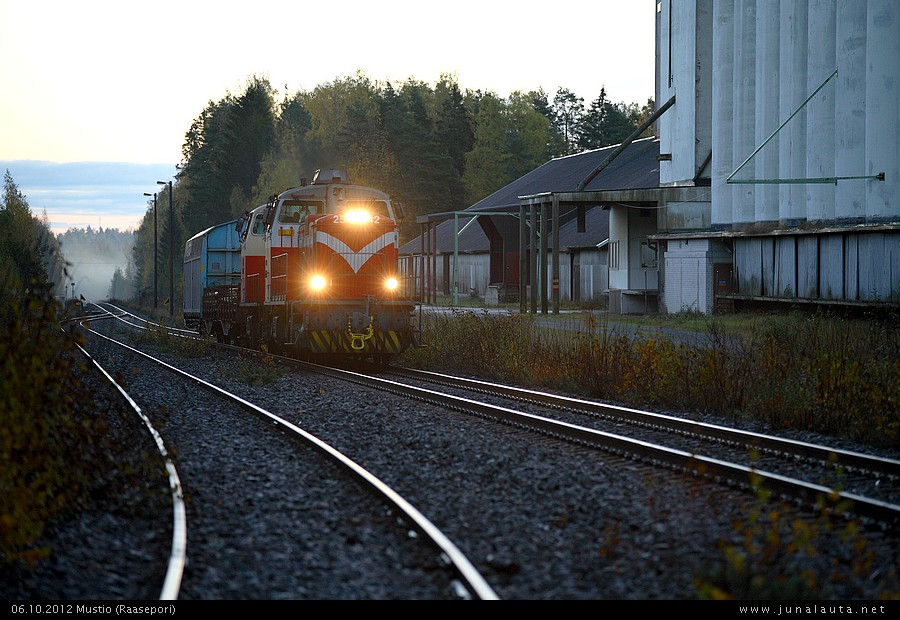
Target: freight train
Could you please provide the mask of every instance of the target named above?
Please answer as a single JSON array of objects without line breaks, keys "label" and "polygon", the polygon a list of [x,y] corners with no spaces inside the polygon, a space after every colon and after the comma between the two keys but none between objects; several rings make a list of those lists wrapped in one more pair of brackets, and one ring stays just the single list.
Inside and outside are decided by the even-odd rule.
[{"label": "freight train", "polygon": [[379,189],[350,184],[345,170],[318,170],[312,180],[274,196],[267,203],[245,213],[240,218],[211,227],[193,236],[185,244],[183,313],[187,325],[222,342],[266,348],[270,351],[307,359],[335,358],[369,360],[385,364],[415,343],[414,320],[415,305],[401,279],[398,262],[400,207]]}]

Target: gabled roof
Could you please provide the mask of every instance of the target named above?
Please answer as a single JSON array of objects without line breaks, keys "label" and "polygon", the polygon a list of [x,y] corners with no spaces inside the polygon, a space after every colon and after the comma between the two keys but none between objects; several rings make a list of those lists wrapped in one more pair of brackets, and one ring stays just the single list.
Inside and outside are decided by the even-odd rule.
[{"label": "gabled roof", "polygon": [[[580,183],[608,158],[619,145],[598,149],[553,159],[549,161],[471,206],[465,210],[491,210],[499,208],[519,208],[519,196],[531,195],[549,192],[575,192]],[[584,191],[630,189],[650,189],[659,187],[659,140],[651,137],[634,141],[585,187]]]},{"label": "gabled roof", "polygon": [[[609,158],[618,145],[552,159],[462,211],[458,213],[458,226],[460,230],[472,219],[464,214],[471,211],[484,212],[504,212],[518,214],[520,202],[518,197],[553,192],[575,192],[579,184]],[[651,137],[634,141],[585,187],[583,191],[642,189],[659,188],[659,140]],[[577,233],[576,222],[566,222],[560,225],[560,247],[592,247],[608,239],[608,211],[597,208],[587,210],[585,233]],[[488,240],[478,223],[471,223],[456,240],[460,253],[485,252],[490,248]],[[454,250],[454,218],[452,214],[441,214],[449,219],[438,224],[435,231],[437,252],[451,254]],[[400,254],[418,254],[423,250],[420,236],[401,246]]]}]

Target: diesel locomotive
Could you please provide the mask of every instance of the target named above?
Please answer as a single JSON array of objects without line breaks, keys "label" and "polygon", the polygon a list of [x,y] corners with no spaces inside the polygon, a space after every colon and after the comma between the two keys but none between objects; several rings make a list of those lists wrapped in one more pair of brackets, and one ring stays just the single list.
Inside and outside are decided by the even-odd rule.
[{"label": "diesel locomotive", "polygon": [[355,358],[387,363],[414,343],[414,302],[402,280],[398,260],[400,209],[386,193],[374,188],[350,184],[345,170],[318,170],[312,180],[271,197],[269,201],[238,218],[200,232],[186,242],[184,266],[184,317],[187,324],[201,333],[214,335],[220,342],[266,347],[271,351],[302,358]]}]

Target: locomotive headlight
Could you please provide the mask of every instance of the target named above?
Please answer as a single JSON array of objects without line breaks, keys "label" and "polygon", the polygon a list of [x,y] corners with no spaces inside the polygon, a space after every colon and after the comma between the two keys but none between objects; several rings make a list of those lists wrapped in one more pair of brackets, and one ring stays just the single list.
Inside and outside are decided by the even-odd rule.
[{"label": "locomotive headlight", "polygon": [[360,209],[350,209],[345,212],[343,216],[345,222],[353,224],[363,224],[372,222],[372,215],[367,211]]},{"label": "locomotive headlight", "polygon": [[388,277],[385,282],[385,286],[389,291],[393,291],[397,289],[399,285],[399,283],[397,279],[393,277]]},{"label": "locomotive headlight", "polygon": [[326,281],[324,277],[320,275],[316,275],[311,278],[309,282],[310,286],[314,290],[319,291],[324,289],[326,285]]}]

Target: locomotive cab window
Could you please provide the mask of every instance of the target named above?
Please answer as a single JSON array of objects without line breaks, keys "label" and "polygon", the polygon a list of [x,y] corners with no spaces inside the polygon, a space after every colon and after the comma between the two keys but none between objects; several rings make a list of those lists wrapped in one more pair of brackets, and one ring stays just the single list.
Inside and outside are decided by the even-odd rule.
[{"label": "locomotive cab window", "polygon": [[282,205],[282,208],[279,220],[282,223],[301,223],[305,222],[310,213],[318,213],[322,212],[323,203],[320,201],[298,200],[285,200]]}]

